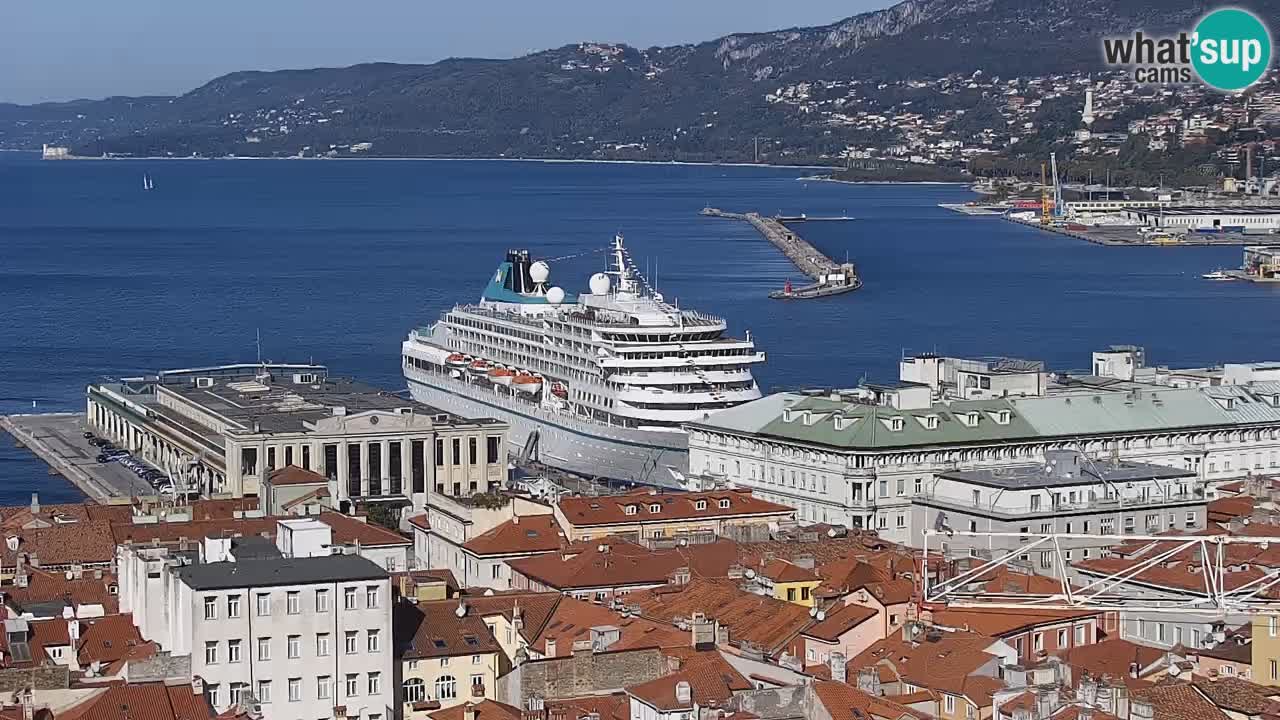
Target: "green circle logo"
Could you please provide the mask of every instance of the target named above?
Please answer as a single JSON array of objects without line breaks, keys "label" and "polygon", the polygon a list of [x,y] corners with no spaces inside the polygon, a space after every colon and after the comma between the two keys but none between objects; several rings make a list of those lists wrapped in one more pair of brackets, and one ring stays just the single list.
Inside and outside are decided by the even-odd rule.
[{"label": "green circle logo", "polygon": [[1258,17],[1248,11],[1233,8],[1215,10],[1203,17],[1195,28],[1193,38],[1192,63],[1199,76],[1207,84],[1222,91],[1235,91],[1244,89],[1260,79],[1269,67],[1271,58],[1271,42],[1268,30]]}]

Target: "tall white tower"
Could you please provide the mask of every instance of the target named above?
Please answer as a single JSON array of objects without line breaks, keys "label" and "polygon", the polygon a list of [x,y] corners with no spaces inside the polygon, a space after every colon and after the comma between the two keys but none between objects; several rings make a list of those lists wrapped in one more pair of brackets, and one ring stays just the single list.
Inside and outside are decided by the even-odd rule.
[{"label": "tall white tower", "polygon": [[1091,88],[1086,90],[1084,107],[1082,113],[1082,120],[1086,127],[1090,127],[1095,119],[1093,104],[1093,91]]}]

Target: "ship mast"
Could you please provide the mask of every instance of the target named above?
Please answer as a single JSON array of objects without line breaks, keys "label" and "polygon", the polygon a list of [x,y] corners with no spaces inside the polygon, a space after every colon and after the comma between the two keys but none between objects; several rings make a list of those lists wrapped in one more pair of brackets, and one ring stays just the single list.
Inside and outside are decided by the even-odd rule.
[{"label": "ship mast", "polygon": [[615,235],[613,248],[614,262],[617,268],[614,272],[618,279],[616,290],[618,295],[635,295],[637,290],[635,281],[633,277],[623,244],[623,235],[619,233]]}]

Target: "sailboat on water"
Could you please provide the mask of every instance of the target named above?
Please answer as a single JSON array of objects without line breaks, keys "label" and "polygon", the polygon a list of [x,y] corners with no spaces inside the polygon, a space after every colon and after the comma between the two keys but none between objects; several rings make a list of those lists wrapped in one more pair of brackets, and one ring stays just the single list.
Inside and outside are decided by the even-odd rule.
[{"label": "sailboat on water", "polygon": [[144,174],[143,182],[143,186],[144,190],[154,190],[154,184],[151,178],[146,174]]}]

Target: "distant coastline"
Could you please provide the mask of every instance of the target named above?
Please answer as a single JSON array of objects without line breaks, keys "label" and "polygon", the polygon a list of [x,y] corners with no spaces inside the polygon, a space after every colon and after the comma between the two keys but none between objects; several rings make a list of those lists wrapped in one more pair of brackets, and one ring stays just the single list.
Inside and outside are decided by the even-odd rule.
[{"label": "distant coastline", "polygon": [[[707,166],[823,170],[834,169],[834,166],[819,165],[728,162],[704,162],[682,161],[550,158],[466,157],[441,156],[437,157],[383,157],[379,156],[357,157],[350,156],[338,157],[268,157],[231,155],[214,157],[128,156],[72,156],[48,162],[79,161],[192,161],[248,160],[257,161],[382,161],[399,162],[432,161],[465,162],[510,162],[620,164],[675,166]],[[39,151],[16,150],[4,150],[8,152],[39,154]]]},{"label": "distant coastline", "polygon": [[[360,157],[296,157],[292,156],[278,157],[243,156],[234,155],[213,157],[129,156],[72,156],[51,162],[74,161],[316,161],[435,162],[515,162],[557,164],[593,164],[755,168],[838,171],[842,169],[837,166],[806,164],[780,164],[733,162],[714,162],[565,158],[452,157],[382,157],[378,156]],[[796,179],[806,181],[816,181],[856,185],[970,185],[968,181],[891,180],[845,180],[825,175],[807,175]],[[36,155],[37,151],[17,150],[4,150],[4,152],[29,153]]]}]

